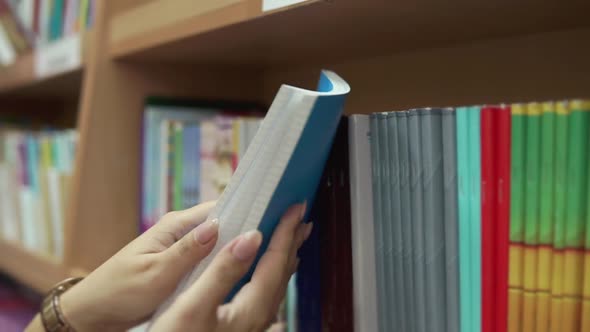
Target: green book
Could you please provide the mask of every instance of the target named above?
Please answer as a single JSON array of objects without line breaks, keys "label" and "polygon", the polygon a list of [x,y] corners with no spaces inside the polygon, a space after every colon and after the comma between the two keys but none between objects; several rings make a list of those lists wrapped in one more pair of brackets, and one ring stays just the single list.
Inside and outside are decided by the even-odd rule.
[{"label": "green book", "polygon": [[555,169],[554,186],[555,190],[553,216],[554,221],[553,238],[551,285],[551,294],[550,331],[557,331],[562,327],[561,322],[562,315],[561,315],[563,303],[562,299],[563,293],[563,277],[565,238],[565,210],[567,187],[568,134],[569,106],[567,102],[560,102],[556,104],[555,129]]},{"label": "green book", "polygon": [[568,154],[567,177],[567,190],[565,223],[565,242],[566,250],[564,260],[564,277],[563,281],[564,289],[564,307],[562,324],[567,327],[572,326],[578,326],[580,319],[579,305],[581,305],[583,270],[583,251],[566,249],[582,249],[584,245],[584,236],[586,205],[586,192],[588,156],[588,140],[590,121],[590,103],[581,101],[572,101],[570,105],[570,115],[568,127]]},{"label": "green book", "polygon": [[534,331],[536,318],[536,295],[537,285],[536,281],[537,273],[537,246],[539,238],[540,168],[540,163],[541,147],[540,143],[541,135],[541,105],[537,103],[531,103],[527,105],[526,127],[525,174],[525,196],[524,201],[525,207],[524,222],[525,220],[524,235],[524,257],[523,286],[524,290],[522,314],[523,315],[522,326],[523,331]]},{"label": "green book", "polygon": [[551,288],[551,267],[553,232],[554,185],[555,161],[555,121],[556,115],[554,103],[542,103],[541,128],[541,158],[540,181],[540,199],[539,222],[539,241],[537,263],[537,287],[539,291],[537,295],[536,320],[537,331],[540,332],[548,331],[549,327],[550,299],[549,292]]},{"label": "green book", "polygon": [[519,331],[522,323],[520,315],[522,303],[523,270],[524,217],[525,175],[526,127],[526,106],[521,104],[515,104],[511,106],[511,193],[510,216],[509,283],[509,300],[508,321],[509,331]]},{"label": "green book", "polygon": [[174,151],[174,164],[173,193],[173,210],[183,210],[183,189],[182,191],[183,179],[182,175],[183,173],[183,122],[175,122],[173,130],[174,130],[174,141],[173,145]]}]

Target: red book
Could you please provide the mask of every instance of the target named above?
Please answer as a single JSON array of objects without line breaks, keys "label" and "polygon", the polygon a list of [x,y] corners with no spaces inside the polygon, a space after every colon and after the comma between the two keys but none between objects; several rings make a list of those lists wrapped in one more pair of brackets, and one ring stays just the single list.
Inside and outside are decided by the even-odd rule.
[{"label": "red book", "polygon": [[496,278],[495,282],[496,288],[495,293],[496,299],[495,308],[496,312],[495,325],[495,331],[500,332],[507,332],[508,298],[508,272],[509,252],[510,200],[510,175],[511,135],[511,111],[510,106],[501,106],[495,113],[495,141],[495,154],[497,185],[496,225],[496,245],[495,256]]},{"label": "red book", "polygon": [[495,332],[495,294],[496,288],[494,280],[495,251],[496,231],[495,223],[496,211],[496,189],[497,185],[495,164],[497,159],[495,155],[495,120],[498,110],[496,106],[484,106],[481,111],[481,206],[482,228],[481,226],[482,255],[481,259],[482,265],[482,332]]},{"label": "red book", "polygon": [[35,36],[39,36],[40,28],[40,7],[41,3],[39,2],[42,0],[34,0],[33,29],[34,34]]}]

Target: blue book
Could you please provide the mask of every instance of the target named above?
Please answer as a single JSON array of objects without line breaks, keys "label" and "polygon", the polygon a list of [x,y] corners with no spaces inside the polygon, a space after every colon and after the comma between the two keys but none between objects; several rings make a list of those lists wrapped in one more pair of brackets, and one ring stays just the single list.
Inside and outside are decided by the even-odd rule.
[{"label": "blue book", "polygon": [[[286,85],[281,86],[268,112],[248,149],[209,217],[219,220],[219,231],[218,244],[211,254],[192,271],[183,281],[172,296],[177,296],[198,278],[223,246],[237,236],[250,230],[257,229],[261,231],[263,239],[258,255],[251,269],[229,294],[228,301],[249,281],[260,257],[264,254],[274,231],[280,219],[290,206],[307,201],[310,210],[343,110],[345,99],[350,90],[348,84],[333,72],[323,70],[319,82],[318,91],[307,90]],[[172,301],[167,301],[159,309],[154,317],[158,317]]]},{"label": "blue book", "polygon": [[183,209],[189,208],[195,205],[199,202],[200,168],[200,128],[198,123],[192,124],[185,124],[183,132],[183,142],[188,143],[183,145],[183,162],[182,173]]}]

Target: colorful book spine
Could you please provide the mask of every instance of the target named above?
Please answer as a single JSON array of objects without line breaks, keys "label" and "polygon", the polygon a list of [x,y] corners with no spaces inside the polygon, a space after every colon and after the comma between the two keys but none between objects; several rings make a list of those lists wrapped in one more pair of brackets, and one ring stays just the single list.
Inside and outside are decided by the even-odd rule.
[{"label": "colorful book spine", "polygon": [[527,105],[527,122],[525,162],[526,171],[525,180],[525,223],[524,246],[524,269],[522,329],[523,332],[535,332],[536,313],[537,269],[537,247],[539,236],[540,161],[541,117],[541,105],[537,103],[532,103]]},{"label": "colorful book spine", "polygon": [[509,106],[502,106],[497,109],[496,114],[496,149],[497,193],[496,197],[497,203],[496,244],[496,293],[496,325],[495,327],[497,332],[505,332],[507,328],[508,292],[508,277],[510,218],[510,170],[511,118],[511,111]]},{"label": "colorful book spine", "polygon": [[469,138],[468,130],[469,126],[469,113],[470,111],[468,107],[460,107],[456,109],[457,147],[457,173],[458,177],[459,239],[459,264],[460,272],[459,276],[460,282],[460,332],[470,332],[473,324],[472,301],[471,297],[473,292],[470,270],[471,264],[471,252],[470,239],[471,235],[470,202],[469,196],[470,192],[469,156],[468,142]]},{"label": "colorful book spine", "polygon": [[586,192],[588,156],[588,140],[590,121],[590,108],[588,102],[578,101],[572,101],[568,130],[568,152],[567,185],[566,217],[565,238],[564,276],[563,283],[564,300],[561,331],[568,332],[578,331],[580,326],[583,267],[584,259],[583,255],[586,202]]},{"label": "colorful book spine", "polygon": [[173,157],[174,170],[173,181],[173,201],[172,208],[177,211],[183,209],[183,166],[184,162],[183,157],[183,123],[179,121],[173,124],[173,147],[174,152]]},{"label": "colorful book spine", "polygon": [[472,106],[469,110],[469,136],[468,145],[470,162],[469,166],[470,176],[470,196],[471,246],[472,255],[471,270],[471,277],[473,290],[472,295],[472,302],[473,324],[471,331],[478,332],[482,330],[482,261],[482,202],[481,198],[482,194],[481,181],[481,157],[482,153],[481,148],[481,108],[477,106]]},{"label": "colorful book spine", "polygon": [[554,200],[555,146],[555,119],[556,115],[554,103],[547,102],[542,104],[541,129],[540,194],[539,230],[537,266],[537,288],[536,327],[536,332],[549,332],[551,276],[551,266],[552,260]]},{"label": "colorful book spine", "polygon": [[[586,172],[588,179],[586,195],[586,207],[585,238],[584,243],[585,241],[583,256],[584,254],[584,261],[583,284],[581,318],[581,326],[580,331],[590,331],[590,160],[586,169]],[[590,103],[586,103],[584,107],[585,109],[590,111]],[[590,137],[587,137],[587,143],[590,147]]]},{"label": "colorful book spine", "polygon": [[496,159],[494,145],[494,118],[497,111],[496,107],[486,106],[481,109],[481,176],[482,194],[481,199],[482,227],[481,231],[482,243],[482,332],[491,332],[495,331],[495,284],[494,278],[495,250],[494,245],[496,237],[495,231],[496,211]]},{"label": "colorful book spine", "polygon": [[563,293],[565,243],[565,229],[567,185],[568,145],[568,132],[570,108],[568,102],[560,102],[556,104],[555,127],[555,169],[554,186],[555,190],[553,224],[554,224],[553,239],[551,286],[550,331],[559,331],[562,325],[563,311]]}]

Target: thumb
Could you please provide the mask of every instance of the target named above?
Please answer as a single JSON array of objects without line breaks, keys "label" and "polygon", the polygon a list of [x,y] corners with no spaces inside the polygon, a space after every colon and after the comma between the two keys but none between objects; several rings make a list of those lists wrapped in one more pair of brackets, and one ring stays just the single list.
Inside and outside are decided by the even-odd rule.
[{"label": "thumb", "polygon": [[188,233],[163,252],[165,258],[166,264],[168,264],[176,269],[180,268],[180,272],[184,273],[196,265],[212,251],[216,243],[218,236],[218,232],[219,226],[216,218],[213,220],[209,220],[199,225],[193,230]]}]

